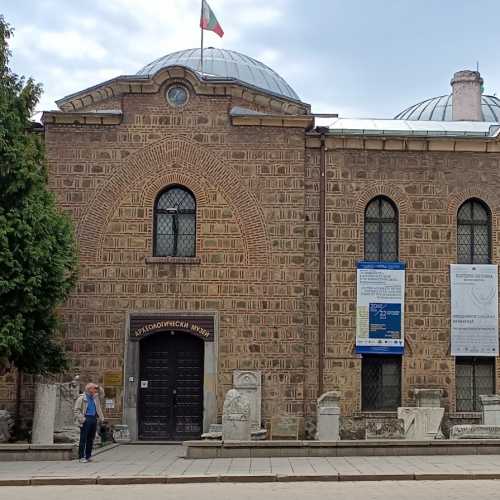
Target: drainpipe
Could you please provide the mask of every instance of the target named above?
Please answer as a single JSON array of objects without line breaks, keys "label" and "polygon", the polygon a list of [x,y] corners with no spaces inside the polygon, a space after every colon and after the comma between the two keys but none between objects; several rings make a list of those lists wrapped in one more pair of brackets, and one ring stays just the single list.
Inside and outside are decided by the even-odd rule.
[{"label": "drainpipe", "polygon": [[318,127],[317,130],[320,134],[320,168],[319,189],[320,193],[319,202],[319,319],[318,342],[318,397],[322,395],[324,391],[324,370],[326,330],[326,216],[325,211],[326,189],[326,157],[325,134],[329,128],[323,127]]}]

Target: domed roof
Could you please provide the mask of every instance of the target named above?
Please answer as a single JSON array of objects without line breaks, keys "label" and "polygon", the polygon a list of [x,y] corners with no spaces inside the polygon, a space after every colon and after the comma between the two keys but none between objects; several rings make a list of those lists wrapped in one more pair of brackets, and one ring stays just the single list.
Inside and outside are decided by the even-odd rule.
[{"label": "domed roof", "polygon": [[[297,94],[283,78],[273,70],[264,64],[246,55],[231,50],[209,47],[204,49],[204,75],[210,77],[219,77],[235,79],[267,92],[295,100],[300,100]],[[201,72],[201,49],[188,49],[168,54],[150,63],[139,71],[137,75],[152,75],[164,68],[172,66],[184,66],[197,72]]]},{"label": "domed roof", "polygon": [[[398,114],[394,119],[409,120],[452,121],[452,115],[453,103],[452,94],[448,94],[423,101],[408,108]],[[500,122],[500,100],[495,96],[481,95],[482,121],[487,122]]]}]

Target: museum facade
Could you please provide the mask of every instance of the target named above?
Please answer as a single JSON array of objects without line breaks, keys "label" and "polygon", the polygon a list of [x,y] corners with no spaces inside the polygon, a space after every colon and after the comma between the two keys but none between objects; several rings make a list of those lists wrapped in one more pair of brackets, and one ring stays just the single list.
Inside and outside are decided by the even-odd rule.
[{"label": "museum facade", "polygon": [[[106,414],[110,422],[128,422],[134,439],[177,440],[199,437],[213,423],[220,422],[224,395],[232,386],[234,370],[259,370],[262,375],[262,420],[265,427],[276,414],[299,417],[302,435],[310,437],[314,431],[317,397],[328,390],[341,391],[342,437],[357,437],[368,419],[394,419],[398,406],[412,406],[415,388],[440,388],[449,423],[478,422],[479,395],[498,390],[498,328],[488,353],[468,346],[466,338],[458,355],[452,344],[451,264],[478,265],[497,264],[500,203],[500,100],[480,94],[481,79],[477,72],[458,72],[452,82],[453,93],[416,104],[391,121],[316,117],[282,77],[258,61],[230,50],[205,49],[204,75],[199,72],[199,49],[168,54],[131,76],[121,76],[59,100],[59,110],[42,114],[51,188],[61,208],[73,218],[78,242],[80,268],[78,284],[61,311],[66,346],[80,379],[103,383],[106,393]],[[372,305],[364,317],[360,305],[360,271],[363,261],[384,272],[396,263],[402,277],[398,304],[385,308],[392,322],[367,327],[374,340],[373,348],[361,349],[362,322],[372,325]],[[385,348],[397,336],[398,350]],[[478,291],[478,303],[486,298]]]}]

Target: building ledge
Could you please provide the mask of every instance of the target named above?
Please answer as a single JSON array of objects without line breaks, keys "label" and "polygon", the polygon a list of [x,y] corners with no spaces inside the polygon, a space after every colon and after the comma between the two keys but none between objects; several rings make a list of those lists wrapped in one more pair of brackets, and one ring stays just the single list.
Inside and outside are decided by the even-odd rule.
[{"label": "building ledge", "polygon": [[148,264],[195,264],[199,265],[201,262],[201,257],[197,256],[198,257],[184,257],[162,256],[150,256],[145,258],[145,263]]},{"label": "building ledge", "polygon": [[119,110],[108,110],[106,111],[71,112],[59,111],[45,111],[42,115],[42,123],[45,125],[51,124],[74,125],[119,125],[122,121],[122,112]]}]

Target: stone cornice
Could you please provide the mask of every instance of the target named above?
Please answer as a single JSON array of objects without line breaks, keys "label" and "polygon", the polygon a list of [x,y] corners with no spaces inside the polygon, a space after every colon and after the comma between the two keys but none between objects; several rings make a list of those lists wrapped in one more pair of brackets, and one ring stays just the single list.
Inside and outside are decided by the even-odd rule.
[{"label": "stone cornice", "polygon": [[251,114],[247,115],[232,116],[231,121],[234,126],[250,126],[273,127],[286,127],[308,129],[314,125],[314,117],[310,115],[263,115]]},{"label": "stone cornice", "polygon": [[114,112],[76,112],[54,111],[47,111],[42,113],[42,123],[45,125],[53,124],[68,125],[97,125],[101,126],[106,125],[119,125],[122,121],[122,114],[120,111]]},{"label": "stone cornice", "polygon": [[[346,136],[333,136],[325,135],[325,146],[331,150],[349,150],[409,152],[465,152],[488,153],[496,153],[500,152],[500,141],[496,138],[479,138],[475,137],[469,138],[435,138],[431,137],[425,138],[417,138],[399,137],[395,136],[385,137],[354,136],[350,135]],[[321,144],[319,134],[315,133],[307,134],[306,141],[306,147],[311,149],[320,148]]]},{"label": "stone cornice", "polygon": [[198,95],[222,97],[237,97],[254,104],[267,107],[277,113],[297,115],[306,114],[310,111],[310,105],[263,91],[230,78],[216,78],[202,79],[194,72],[184,67],[176,66],[163,69],[149,78],[141,75],[119,76],[90,88],[74,93],[55,102],[62,111],[83,111],[85,107],[91,106],[108,99],[122,96],[129,93],[157,93],[165,82],[172,79],[179,80],[186,80]]}]

